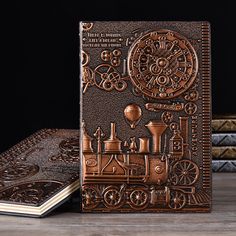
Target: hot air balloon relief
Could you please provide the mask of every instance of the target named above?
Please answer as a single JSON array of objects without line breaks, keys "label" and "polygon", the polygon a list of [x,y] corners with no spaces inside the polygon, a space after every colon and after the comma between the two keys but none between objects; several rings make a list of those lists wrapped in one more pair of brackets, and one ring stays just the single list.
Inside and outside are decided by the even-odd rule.
[{"label": "hot air balloon relief", "polygon": [[130,125],[131,129],[135,129],[136,126],[140,120],[142,115],[142,111],[140,107],[136,104],[129,104],[124,110],[124,115],[127,123]]}]

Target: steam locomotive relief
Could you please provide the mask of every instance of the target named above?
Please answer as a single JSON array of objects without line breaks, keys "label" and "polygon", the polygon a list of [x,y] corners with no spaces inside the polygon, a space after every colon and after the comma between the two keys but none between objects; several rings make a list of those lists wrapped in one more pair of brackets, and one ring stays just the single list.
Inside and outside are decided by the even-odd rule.
[{"label": "steam locomotive relief", "polygon": [[[98,209],[100,205],[101,208],[109,210],[119,209],[125,211],[128,207],[137,210],[155,207],[179,210],[183,208],[187,205],[199,204],[195,196],[195,187],[192,185],[199,179],[199,168],[191,158],[188,142],[188,121],[189,117],[179,117],[179,123],[172,123],[168,125],[162,121],[156,120],[150,121],[146,126],[152,137],[151,139],[147,137],[140,137],[137,145],[135,138],[131,138],[130,142],[123,142],[122,148],[122,141],[117,136],[115,123],[111,123],[111,131],[109,139],[103,140],[104,134],[99,126],[94,134],[96,141],[89,136],[86,130],[85,124],[83,124],[83,166],[85,174],[83,180],[84,184],[83,195],[83,206],[85,210]],[[165,134],[168,128],[172,133],[172,137],[167,141],[167,137]],[[92,140],[97,143],[97,150],[93,151]],[[169,153],[166,152],[168,142]]]},{"label": "steam locomotive relief", "polygon": [[[84,115],[82,145],[83,154],[82,163],[82,209],[86,212],[132,212],[141,210],[145,212],[176,211],[207,211],[210,204],[210,139],[208,123],[210,109],[209,107],[210,101],[208,92],[201,90],[209,84],[205,77],[205,83],[201,74],[208,75],[204,68],[199,69],[199,61],[195,48],[202,48],[201,42],[205,41],[204,46],[209,42],[204,37],[209,34],[207,25],[201,25],[205,36],[200,39],[201,34],[190,41],[179,33],[171,30],[163,29],[154,30],[136,27],[133,21],[131,33],[109,34],[99,32],[112,27],[99,27],[99,23],[82,23],[82,49],[81,53],[83,102],[81,102]],[[106,113],[110,107],[118,109],[113,112],[118,117],[103,119],[99,112]],[[117,39],[117,44],[108,45],[100,44],[100,41]],[[123,111],[123,117],[131,129],[121,126],[120,119]],[[144,132],[135,131],[140,122]],[[95,99],[99,99],[98,106],[94,107]],[[118,23],[112,23],[123,32]],[[201,125],[203,130],[198,131]],[[103,129],[109,137],[105,136]],[[113,99],[116,95],[120,98]],[[106,130],[110,124],[110,130]],[[99,115],[100,119],[95,120]],[[125,133],[125,138],[121,138]]]}]

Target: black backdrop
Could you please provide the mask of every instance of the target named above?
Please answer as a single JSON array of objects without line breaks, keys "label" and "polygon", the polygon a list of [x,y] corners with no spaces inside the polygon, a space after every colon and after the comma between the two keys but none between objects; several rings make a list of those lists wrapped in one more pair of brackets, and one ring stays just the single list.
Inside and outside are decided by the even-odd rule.
[{"label": "black backdrop", "polygon": [[0,99],[1,116],[0,127],[0,152],[6,149],[37,130],[45,127],[56,128],[79,128],[79,49],[78,26],[79,20],[206,20],[210,22],[212,27],[212,71],[213,93],[213,114],[236,113],[234,102],[236,98],[236,89],[234,85],[235,75],[235,40],[234,35],[235,27],[234,20],[235,16],[234,9],[229,1],[208,1],[201,2],[196,0],[186,1],[139,1],[135,2],[123,1],[98,1],[94,3],[90,0],[77,1],[73,2],[67,1],[41,1],[20,1],[1,10],[6,13],[4,17],[1,37],[5,39],[5,43],[1,45],[2,51],[1,55],[3,60],[1,72]]}]

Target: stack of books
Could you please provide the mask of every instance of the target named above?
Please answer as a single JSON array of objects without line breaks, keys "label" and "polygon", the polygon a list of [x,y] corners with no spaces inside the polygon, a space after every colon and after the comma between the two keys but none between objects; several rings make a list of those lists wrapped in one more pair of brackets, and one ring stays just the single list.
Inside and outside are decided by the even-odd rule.
[{"label": "stack of books", "polygon": [[227,116],[214,116],[212,122],[212,166],[213,172],[236,172],[236,115],[229,115]]}]

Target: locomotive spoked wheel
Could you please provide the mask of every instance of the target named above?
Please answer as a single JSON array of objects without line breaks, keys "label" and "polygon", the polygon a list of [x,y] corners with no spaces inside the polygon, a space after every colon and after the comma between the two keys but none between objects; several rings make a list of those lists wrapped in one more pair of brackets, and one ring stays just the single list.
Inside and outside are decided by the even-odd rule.
[{"label": "locomotive spoked wheel", "polygon": [[99,195],[96,189],[92,187],[86,187],[86,185],[83,189],[82,196],[82,200],[83,208],[88,210],[96,208],[96,207],[99,203],[100,202],[96,199],[98,199]]},{"label": "locomotive spoked wheel", "polygon": [[107,208],[114,209],[119,208],[122,204],[123,206],[124,200],[122,198],[123,193],[120,192],[120,189],[114,186],[115,187],[111,186],[113,187],[109,187],[106,189],[105,190],[103,194],[103,200],[104,204]]},{"label": "locomotive spoked wheel", "polygon": [[180,160],[182,161],[178,161],[173,167],[173,172],[178,178],[178,184],[181,185],[191,185],[196,182],[199,176],[199,169],[197,165],[193,162],[189,160]]},{"label": "locomotive spoked wheel", "polygon": [[138,210],[146,208],[146,207],[148,204],[148,194],[145,190],[141,190],[139,189],[137,190],[133,190],[130,195],[130,203],[129,203],[130,205],[133,209],[137,209]]},{"label": "locomotive spoked wheel", "polygon": [[174,190],[170,192],[170,198],[169,207],[176,210],[182,209],[185,206],[186,202],[186,198],[184,194],[185,193],[183,193],[179,191]]}]

